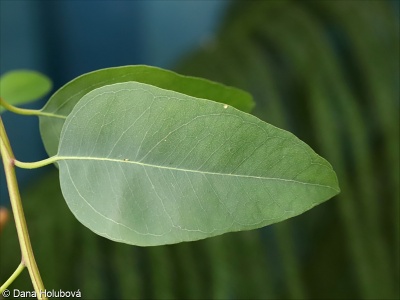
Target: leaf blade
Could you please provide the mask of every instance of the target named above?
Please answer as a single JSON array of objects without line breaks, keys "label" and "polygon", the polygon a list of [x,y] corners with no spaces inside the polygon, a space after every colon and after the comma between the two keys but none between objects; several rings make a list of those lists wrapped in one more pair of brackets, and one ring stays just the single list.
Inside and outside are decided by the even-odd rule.
[{"label": "leaf blade", "polygon": [[40,129],[42,137],[46,150],[50,156],[56,154],[62,127],[66,118],[76,104],[84,95],[93,90],[102,86],[117,83],[132,81],[150,84],[164,89],[171,90],[199,98],[203,98],[219,102],[227,103],[249,113],[254,106],[251,95],[246,92],[201,78],[180,75],[174,72],[154,67],[142,65],[129,66],[117,67],[102,69],[81,75],[68,83],[61,88],[51,97],[42,110],[44,112],[58,115],[60,118],[45,116],[40,116]]},{"label": "leaf blade", "polygon": [[[79,221],[95,232],[113,240],[142,246],[166,244],[200,239],[228,232],[259,228],[295,216],[328,199],[339,192],[336,176],[330,165],[310,148],[291,134],[263,122],[255,117],[219,103],[191,97],[145,84],[130,82],[106,86],[95,90],[84,96],[68,117],[63,128],[58,155],[61,187],[68,205]],[[296,197],[303,201],[293,201]]]},{"label": "leaf blade", "polygon": [[[52,83],[50,79],[46,76],[38,72],[29,70],[15,70],[6,73],[0,77],[0,96],[11,105],[19,105],[28,103],[36,100],[42,97],[50,91],[52,87]],[[0,107],[0,113],[5,110],[1,105]]]}]

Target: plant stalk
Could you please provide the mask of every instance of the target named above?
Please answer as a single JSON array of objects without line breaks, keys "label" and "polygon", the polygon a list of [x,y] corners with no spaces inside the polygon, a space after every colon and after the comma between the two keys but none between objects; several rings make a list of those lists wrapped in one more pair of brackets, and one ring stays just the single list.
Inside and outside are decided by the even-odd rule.
[{"label": "plant stalk", "polygon": [[38,299],[47,299],[46,297],[42,297],[42,292],[44,295],[45,290],[33,253],[23,209],[17,181],[15,173],[14,162],[15,159],[1,118],[0,116],[0,152],[2,157],[9,195],[17,231],[20,247],[21,248],[22,262],[28,269],[31,279],[34,288]]},{"label": "plant stalk", "polygon": [[0,287],[0,293],[3,293],[16,278],[18,277],[25,267],[24,263],[21,260],[21,262],[17,268],[7,281]]}]

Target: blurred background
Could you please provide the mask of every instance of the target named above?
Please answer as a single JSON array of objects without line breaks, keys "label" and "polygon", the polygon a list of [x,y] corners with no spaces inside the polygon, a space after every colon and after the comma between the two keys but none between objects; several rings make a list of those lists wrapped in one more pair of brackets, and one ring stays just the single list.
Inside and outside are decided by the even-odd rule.
[{"label": "blurred background", "polygon": [[[293,132],[329,161],[337,172],[342,191],[340,195],[296,218],[257,230],[227,234],[206,240],[167,246],[144,248],[115,243],[95,235],[73,217],[61,195],[55,167],[17,172],[23,191],[23,202],[35,254],[46,289],[80,290],[84,299],[399,299],[399,185],[399,152],[400,1],[146,1],[6,1],[0,0],[0,72],[23,68],[41,71],[53,79],[55,90],[78,75],[101,68],[128,64],[147,64],[175,70],[184,74],[200,76],[248,90],[254,97],[257,105],[253,113],[264,121]],[[16,157],[22,161],[35,161],[47,157],[40,139],[37,118],[2,114]],[[4,282],[19,264],[20,253],[12,216],[0,236],[0,283]],[[33,290],[26,270],[10,288]],[[1,172],[1,206],[10,206],[3,172]],[[25,107],[42,108],[44,99]]]}]

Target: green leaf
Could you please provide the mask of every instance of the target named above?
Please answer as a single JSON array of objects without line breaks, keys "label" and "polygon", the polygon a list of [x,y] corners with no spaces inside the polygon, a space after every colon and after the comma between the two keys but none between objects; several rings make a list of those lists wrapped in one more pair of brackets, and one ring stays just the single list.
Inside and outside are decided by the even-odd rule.
[{"label": "green leaf", "polygon": [[63,126],[57,159],[60,171],[61,189],[69,207],[79,221],[96,233],[115,241],[144,246],[167,244],[201,239],[232,231],[239,231],[257,228],[293,217],[336,195],[339,191],[336,175],[329,163],[318,155],[308,146],[290,133],[263,122],[257,118],[226,105],[135,82],[128,82],[101,87],[85,95],[74,108]]},{"label": "green leaf", "polygon": [[[0,96],[11,105],[19,105],[31,102],[38,99],[42,97],[46,94],[51,90],[52,86],[51,80],[46,76],[40,73],[35,71],[25,70],[16,70],[8,72],[1,76],[0,81]],[[1,105],[0,107],[0,112],[5,110]]]},{"label": "green leaf", "polygon": [[106,85],[130,81],[134,81],[153,85],[165,89],[174,91],[195,97],[207,99],[228,104],[246,112],[250,112],[254,105],[251,95],[239,89],[227,86],[200,78],[185,76],[166,70],[154,67],[140,65],[132,66],[116,67],[99,70],[85,74],[71,81],[58,90],[50,99],[41,111],[52,114],[54,116],[40,116],[40,130],[44,144],[49,156],[55,155],[58,147],[61,130],[65,120],[76,104],[87,93],[95,89]]}]

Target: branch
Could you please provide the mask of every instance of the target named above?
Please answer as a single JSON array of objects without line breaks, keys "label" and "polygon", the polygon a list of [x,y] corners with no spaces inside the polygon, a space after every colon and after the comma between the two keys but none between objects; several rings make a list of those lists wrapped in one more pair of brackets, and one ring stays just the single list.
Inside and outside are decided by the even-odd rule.
[{"label": "branch", "polygon": [[14,162],[15,159],[1,118],[0,116],[0,151],[2,158],[9,192],[11,204],[16,226],[20,246],[22,255],[22,262],[28,269],[38,299],[48,299],[42,296],[42,291],[44,294],[45,290],[33,253],[25,218],[22,205],[15,173]]}]

